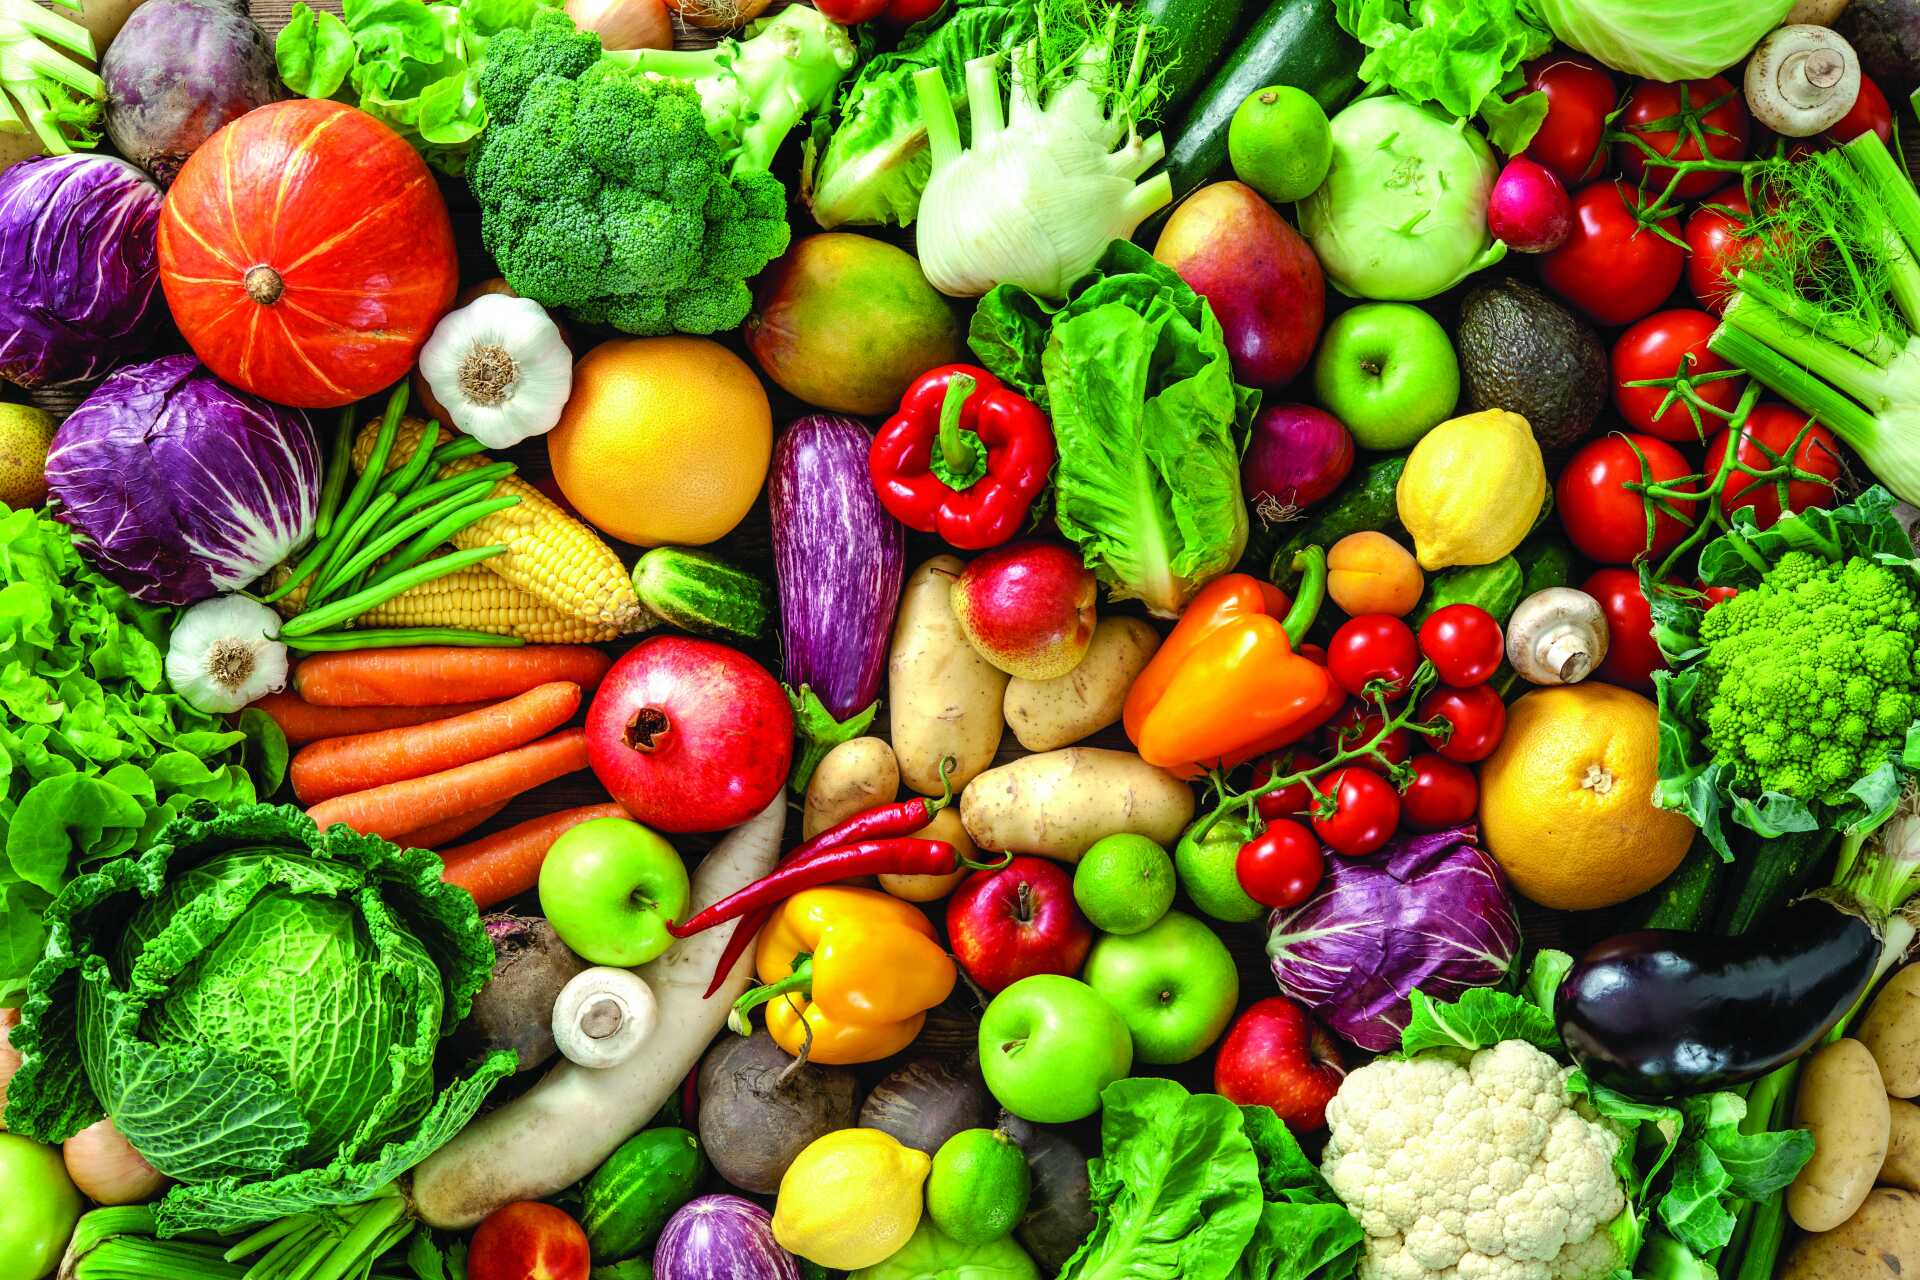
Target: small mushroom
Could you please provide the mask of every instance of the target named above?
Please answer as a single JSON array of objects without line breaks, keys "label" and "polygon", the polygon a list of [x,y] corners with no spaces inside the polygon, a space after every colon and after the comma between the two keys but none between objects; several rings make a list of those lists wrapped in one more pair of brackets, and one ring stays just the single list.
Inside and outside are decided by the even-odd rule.
[{"label": "small mushroom", "polygon": [[1808,137],[1832,127],[1853,107],[1860,91],[1861,73],[1857,55],[1848,40],[1824,26],[1804,23],[1779,27],[1759,43],[1746,66],[1744,86],[1747,103],[1754,118],[1783,137]]},{"label": "small mushroom", "polygon": [[656,999],[647,983],[629,970],[602,966],[586,969],[567,982],[554,1002],[552,1026],[555,1043],[562,1055],[578,1065],[599,1069],[614,1066],[630,1058],[652,1034],[658,1018]]},{"label": "small mushroom", "polygon": [[1575,684],[1586,678],[1604,660],[1608,646],[1608,630],[1602,607],[1594,597],[1576,589],[1559,587],[1538,591],[1521,602],[1509,620],[1507,634],[1507,660],[1522,677],[1536,685]]}]

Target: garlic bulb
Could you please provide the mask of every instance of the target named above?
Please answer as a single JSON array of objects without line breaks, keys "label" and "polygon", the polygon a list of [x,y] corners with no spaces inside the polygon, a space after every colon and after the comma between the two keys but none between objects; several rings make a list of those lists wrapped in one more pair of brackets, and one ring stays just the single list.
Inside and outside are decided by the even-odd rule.
[{"label": "garlic bulb", "polygon": [[194,708],[207,712],[232,712],[286,686],[289,669],[287,648],[277,641],[281,621],[273,609],[238,595],[213,598],[194,605],[181,613],[170,636],[165,668],[170,686]]},{"label": "garlic bulb", "polygon": [[432,392],[456,427],[491,449],[506,449],[528,438],[549,432],[557,423],[571,391],[572,356],[557,325],[537,301],[503,294],[485,294],[443,317],[420,352],[419,369]]}]

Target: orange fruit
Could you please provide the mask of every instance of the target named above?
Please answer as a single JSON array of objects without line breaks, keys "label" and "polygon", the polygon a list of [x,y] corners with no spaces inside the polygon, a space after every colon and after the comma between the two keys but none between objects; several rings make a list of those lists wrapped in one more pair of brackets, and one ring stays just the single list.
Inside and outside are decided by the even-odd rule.
[{"label": "orange fruit", "polygon": [[1480,820],[1485,843],[1518,891],[1543,906],[1560,910],[1586,910],[1618,904],[1659,884],[1679,865],[1695,833],[1684,814],[1655,808],[1652,797],[1657,776],[1658,713],[1653,701],[1614,685],[1591,682],[1529,692],[1510,707],[1504,739],[1480,769]]},{"label": "orange fruit", "polygon": [[559,422],[546,438],[554,477],[565,497],[585,520],[616,539],[643,546],[707,544],[729,533],[751,508],[765,481],[772,448],[772,413],[764,390],[751,368],[727,348],[705,338],[679,336],[607,340],[576,362],[572,391]]}]

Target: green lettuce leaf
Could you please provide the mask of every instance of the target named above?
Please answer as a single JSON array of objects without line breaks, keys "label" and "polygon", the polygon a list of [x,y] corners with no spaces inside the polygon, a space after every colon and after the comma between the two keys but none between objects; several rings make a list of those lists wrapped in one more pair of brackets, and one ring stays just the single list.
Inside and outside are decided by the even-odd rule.
[{"label": "green lettuce leaf", "polygon": [[1242,1106],[1243,1127],[1258,1159],[1260,1184],[1265,1201],[1252,1238],[1231,1275],[1234,1280],[1341,1280],[1355,1272],[1365,1239],[1364,1229],[1333,1193],[1291,1133],[1269,1107]]},{"label": "green lettuce leaf", "polygon": [[1413,101],[1431,103],[1455,118],[1482,117],[1494,146],[1509,156],[1523,150],[1546,116],[1546,95],[1536,92],[1508,101],[1524,87],[1521,64],[1548,51],[1553,37],[1529,0],[1334,0],[1337,22],[1369,50],[1359,72],[1369,88],[1389,90]]},{"label": "green lettuce leaf", "polygon": [[1564,1053],[1552,1012],[1555,993],[1574,963],[1567,953],[1545,948],[1535,955],[1518,995],[1493,988],[1468,989],[1454,1002],[1438,1002],[1416,989],[1410,998],[1411,1014],[1401,1039],[1401,1052],[1407,1056],[1434,1050],[1476,1052],[1507,1040],[1522,1040],[1552,1054]]}]

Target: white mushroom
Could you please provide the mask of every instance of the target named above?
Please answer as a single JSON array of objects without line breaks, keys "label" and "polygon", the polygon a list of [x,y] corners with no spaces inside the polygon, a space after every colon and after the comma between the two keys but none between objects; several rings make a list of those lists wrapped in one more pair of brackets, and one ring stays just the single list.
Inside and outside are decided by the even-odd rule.
[{"label": "white mushroom", "polygon": [[624,1062],[650,1037],[657,1023],[657,1005],[652,991],[645,981],[629,970],[602,966],[585,969],[567,982],[554,1002],[552,1025],[555,1044],[565,1059],[584,1067],[602,1069]]},{"label": "white mushroom", "polygon": [[1784,20],[1788,24],[1812,24],[1830,27],[1847,9],[1850,0],[1797,0]]},{"label": "white mushroom", "polygon": [[1573,588],[1556,587],[1539,591],[1523,600],[1510,618],[1507,631],[1507,657],[1515,671],[1535,685],[1575,684],[1586,678],[1604,660],[1608,646],[1608,631],[1604,613],[1596,598]]},{"label": "white mushroom", "polygon": [[1783,137],[1806,137],[1821,133],[1839,121],[1853,106],[1860,92],[1861,74],[1856,51],[1842,36],[1823,26],[1804,23],[1779,27],[1760,42],[1747,64],[1744,85],[1747,104],[1754,118]]}]

